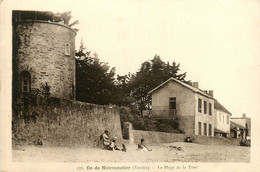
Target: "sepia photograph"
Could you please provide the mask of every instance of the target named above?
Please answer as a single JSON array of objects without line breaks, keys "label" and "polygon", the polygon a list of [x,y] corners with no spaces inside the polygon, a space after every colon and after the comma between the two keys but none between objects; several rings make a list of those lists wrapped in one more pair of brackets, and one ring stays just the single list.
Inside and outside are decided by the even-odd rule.
[{"label": "sepia photograph", "polygon": [[260,85],[260,2],[256,0],[249,1],[245,0],[197,0],[152,0],[130,1],[100,0],[96,1],[86,0],[35,0],[15,0],[11,1],[1,0],[1,147],[1,171],[73,171],[77,172],[96,171],[202,171],[209,169],[213,171],[258,171],[256,163],[259,159],[259,137]]}]

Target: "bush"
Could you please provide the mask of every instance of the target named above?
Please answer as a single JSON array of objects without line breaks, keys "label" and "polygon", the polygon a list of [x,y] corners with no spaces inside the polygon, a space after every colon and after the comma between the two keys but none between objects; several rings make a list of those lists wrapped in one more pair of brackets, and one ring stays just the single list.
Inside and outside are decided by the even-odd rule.
[{"label": "bush", "polygon": [[179,133],[181,132],[179,128],[179,120],[178,118],[172,119],[155,119],[151,117],[147,116],[141,116],[141,114],[137,107],[135,106],[131,106],[129,107],[120,107],[120,114],[121,126],[123,129],[123,125],[125,122],[129,122],[133,124],[133,129],[137,130],[154,131],[166,132],[173,133]]}]

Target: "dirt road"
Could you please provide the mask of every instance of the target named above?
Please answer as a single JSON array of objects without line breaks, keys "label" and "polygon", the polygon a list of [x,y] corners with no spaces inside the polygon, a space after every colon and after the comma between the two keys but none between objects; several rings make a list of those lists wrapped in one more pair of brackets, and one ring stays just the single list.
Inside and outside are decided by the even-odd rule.
[{"label": "dirt road", "polygon": [[[13,161],[20,162],[87,162],[250,162],[250,147],[232,146],[222,146],[202,145],[193,143],[175,142],[177,143],[172,143],[148,146],[153,149],[151,152],[141,152],[136,150],[137,146],[135,145],[127,145],[127,152],[115,151],[109,151],[95,148],[77,147],[72,148],[64,147],[57,147],[35,146],[27,146],[19,147],[13,150]],[[180,147],[183,149],[181,151],[174,148],[175,147]]]}]

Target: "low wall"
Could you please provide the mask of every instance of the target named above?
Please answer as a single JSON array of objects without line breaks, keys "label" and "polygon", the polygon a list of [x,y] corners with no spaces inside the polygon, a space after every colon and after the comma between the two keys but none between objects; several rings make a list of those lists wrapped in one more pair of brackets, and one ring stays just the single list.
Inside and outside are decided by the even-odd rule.
[{"label": "low wall", "polygon": [[[42,141],[44,145],[57,146],[76,146],[76,145],[92,147],[98,147],[99,137],[105,130],[109,130],[111,134],[111,137],[115,136],[122,140],[122,136],[120,118],[119,110],[116,108],[111,108],[107,106],[103,106],[97,105],[74,101],[56,99],[55,103],[50,103],[50,105],[43,105],[31,106],[25,110],[16,111],[16,113],[13,117],[12,125],[13,145],[22,144],[34,144],[39,141]],[[27,121],[23,118],[25,115],[30,116],[32,120]]]},{"label": "low wall", "polygon": [[184,142],[185,138],[190,136],[194,143],[206,145],[224,145],[228,146],[233,145],[239,145],[240,139],[221,137],[220,137],[198,136],[185,134],[171,133],[162,132],[148,131],[136,130],[132,130],[133,138],[133,143],[140,143],[141,138],[145,139],[146,143],[148,144],[167,143],[180,142]]},{"label": "low wall", "polygon": [[173,133],[159,132],[151,131],[133,130],[132,129],[133,137],[133,142],[136,143],[140,143],[141,138],[145,139],[145,141],[147,144],[160,143],[164,143],[179,142],[183,142],[187,135],[183,134]]},{"label": "low wall", "polygon": [[193,142],[198,144],[209,145],[222,145],[231,146],[231,145],[235,146],[239,145],[241,139],[232,138],[226,137],[214,137],[202,136],[196,135]]},{"label": "low wall", "polygon": [[186,137],[191,137],[193,143],[208,145],[224,145],[228,146],[233,145],[239,145],[240,139],[221,137],[202,136],[189,134],[173,133],[159,132],[153,131],[133,130],[132,128],[132,124],[128,122],[124,123],[124,127],[123,131],[124,139],[128,139],[129,143],[133,143],[138,144],[142,138],[146,140],[144,141],[148,144],[168,143],[179,142],[184,142],[184,141]]}]

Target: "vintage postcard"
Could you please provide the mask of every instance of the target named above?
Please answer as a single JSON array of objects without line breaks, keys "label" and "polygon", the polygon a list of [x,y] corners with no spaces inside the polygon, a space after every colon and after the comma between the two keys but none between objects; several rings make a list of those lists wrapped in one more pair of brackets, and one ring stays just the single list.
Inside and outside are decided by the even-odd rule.
[{"label": "vintage postcard", "polygon": [[166,0],[162,1],[156,0],[127,1],[105,0],[94,1],[88,0],[15,0],[11,1],[1,0],[1,157],[1,171],[13,172],[18,171],[73,171],[77,172],[112,171],[209,171],[259,171],[257,162],[259,161],[259,131],[260,73],[260,2],[256,0],[225,1],[219,0]]}]

